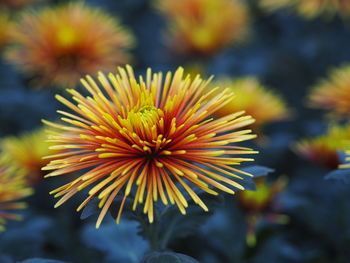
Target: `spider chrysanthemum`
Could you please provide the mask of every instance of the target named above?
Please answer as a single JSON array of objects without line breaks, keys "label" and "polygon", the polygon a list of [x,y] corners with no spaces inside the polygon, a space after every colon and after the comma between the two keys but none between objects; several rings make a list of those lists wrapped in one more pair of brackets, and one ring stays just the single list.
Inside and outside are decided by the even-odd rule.
[{"label": "spider chrysanthemum", "polygon": [[118,21],[100,10],[80,3],[72,3],[52,8],[48,8],[35,12],[25,12],[14,27],[11,33],[11,42],[14,42],[13,47],[8,50],[7,59],[35,80],[34,83],[40,86],[44,85],[63,86],[73,87],[79,80],[81,75],[86,74],[94,73],[99,70],[106,71],[112,70],[117,65],[126,63],[129,59],[128,49],[132,48],[133,40],[132,35],[120,25]]},{"label": "spider chrysanthemum", "polygon": [[215,115],[222,116],[243,110],[257,120],[253,125],[258,128],[270,123],[287,119],[290,115],[290,111],[287,107],[285,102],[281,96],[263,86],[259,81],[259,80],[253,77],[244,77],[234,80],[224,80],[214,83],[222,88],[220,89],[227,88],[233,92],[234,99],[229,103],[219,109],[215,113]]},{"label": "spider chrysanthemum", "polygon": [[127,197],[133,200],[133,210],[142,202],[144,214],[146,212],[151,223],[154,219],[154,202],[160,199],[164,205],[176,204],[183,215],[188,204],[186,194],[205,210],[209,210],[195,191],[200,188],[207,193],[217,195],[217,189],[233,194],[235,189],[245,189],[237,182],[245,172],[231,166],[254,159],[241,157],[242,154],[252,154],[256,152],[248,148],[237,146],[236,143],[255,138],[250,129],[240,129],[254,122],[252,116],[244,116],[242,111],[230,114],[218,119],[210,118],[212,114],[231,100],[231,94],[225,91],[210,99],[210,93],[201,95],[209,81],[204,81],[198,76],[192,80],[188,74],[185,78],[181,67],[173,75],[169,72],[163,77],[162,73],[154,74],[148,69],[145,80],[141,77],[135,78],[132,67],[119,68],[117,74],[104,75],[100,72],[97,83],[89,76],[81,81],[90,96],[85,97],[73,89],[67,91],[73,96],[74,103],[60,96],[56,98],[73,111],[72,113],[60,111],[66,124],[45,122],[55,130],[50,137],[50,141],[58,143],[52,149],[69,149],[69,152],[49,156],[53,159],[43,170],[53,170],[46,177],[64,175],[80,170],[81,176],[52,192],[57,197],[61,197],[56,206],[60,205],[85,187],[89,188],[88,196],[78,208],[79,212],[94,196],[100,199],[99,207],[102,209],[97,222],[98,227],[116,197],[122,196],[122,200],[117,219],[118,223]]},{"label": "spider chrysanthemum", "polygon": [[312,107],[325,109],[330,111],[331,115],[341,118],[350,116],[350,65],[346,65],[339,68],[332,70],[329,75],[328,79],[322,80],[319,84],[314,87],[309,96],[309,103]]},{"label": "spider chrysanthemum", "polygon": [[348,17],[350,14],[350,2],[347,0],[260,0],[263,7],[269,10],[276,10],[281,8],[285,8],[295,10],[295,12],[306,18],[314,18],[322,15],[327,16],[333,16],[338,14],[343,17]]},{"label": "spider chrysanthemum", "polygon": [[341,162],[338,152],[345,151],[347,146],[347,143],[350,139],[350,124],[343,126],[339,126],[335,125],[330,127],[326,134],[319,136],[314,138],[304,139],[298,142],[294,147],[295,152],[299,154],[305,158],[315,163],[330,169],[336,169]]},{"label": "spider chrysanthemum", "polygon": [[22,216],[15,211],[20,210],[25,208],[26,204],[20,200],[32,194],[32,189],[27,186],[23,174],[16,172],[11,169],[6,168],[2,165],[0,165],[0,232],[3,231],[8,220],[20,220]]},{"label": "spider chrysanthemum", "polygon": [[244,3],[238,0],[179,0],[175,1],[171,0],[159,0],[155,2],[157,7],[167,20],[169,26],[168,41],[171,47],[176,51],[182,53],[195,53],[209,55],[233,43],[241,42],[247,34],[249,26],[249,17],[247,9]]},{"label": "spider chrysanthemum", "polygon": [[50,154],[48,147],[51,146],[46,142],[47,136],[43,129],[39,129],[32,132],[28,132],[19,136],[14,136],[6,137],[0,140],[0,159],[8,166],[20,171],[22,173],[29,184],[34,184],[42,179],[44,174],[40,169],[50,161],[42,158]]}]

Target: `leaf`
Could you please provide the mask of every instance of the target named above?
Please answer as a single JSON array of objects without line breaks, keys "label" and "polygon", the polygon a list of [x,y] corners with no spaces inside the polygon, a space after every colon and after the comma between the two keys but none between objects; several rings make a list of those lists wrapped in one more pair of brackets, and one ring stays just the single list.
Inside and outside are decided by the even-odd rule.
[{"label": "leaf", "polygon": [[140,262],[141,263],[199,263],[199,262],[191,257],[188,256],[183,254],[171,252],[152,252],[144,257]]},{"label": "leaf", "polygon": [[138,223],[136,222],[123,219],[119,225],[118,225],[112,220],[104,222],[98,230],[92,224],[85,226],[82,232],[82,241],[88,246],[96,249],[106,254],[107,259],[109,259],[114,262],[133,263],[138,263],[144,254],[148,249],[148,242],[143,239],[137,234],[138,228]]},{"label": "leaf", "polygon": [[32,259],[27,259],[23,261],[17,262],[20,263],[67,263],[67,262],[55,260],[50,259],[36,258],[30,258]]},{"label": "leaf", "polygon": [[325,177],[326,180],[336,180],[341,181],[347,184],[350,184],[350,169],[340,169],[333,171],[327,174]]},{"label": "leaf", "polygon": [[99,200],[98,198],[94,198],[88,202],[82,211],[81,216],[80,214],[80,219],[84,220],[85,219],[95,214],[97,214],[101,211],[98,207]]},{"label": "leaf", "polygon": [[275,170],[264,166],[254,165],[252,166],[248,166],[241,169],[242,171],[247,172],[253,175],[254,176],[253,178],[248,176],[241,176],[245,179],[241,182],[240,182],[245,188],[246,190],[250,190],[254,191],[256,190],[256,186],[254,180],[256,178],[260,177],[265,176],[273,172]]},{"label": "leaf", "polygon": [[250,173],[250,174],[254,175],[254,178],[261,177],[261,176],[265,176],[275,171],[276,170],[263,166],[258,165],[254,165],[252,166],[248,166],[241,169],[242,171]]}]

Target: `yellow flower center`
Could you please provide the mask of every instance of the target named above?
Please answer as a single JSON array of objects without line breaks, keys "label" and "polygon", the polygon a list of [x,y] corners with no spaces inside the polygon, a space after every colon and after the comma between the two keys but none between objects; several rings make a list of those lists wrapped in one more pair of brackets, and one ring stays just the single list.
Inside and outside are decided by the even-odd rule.
[{"label": "yellow flower center", "polygon": [[68,47],[73,45],[77,40],[77,36],[75,31],[72,27],[66,26],[64,26],[58,30],[57,35],[57,44],[61,46],[62,47]]}]

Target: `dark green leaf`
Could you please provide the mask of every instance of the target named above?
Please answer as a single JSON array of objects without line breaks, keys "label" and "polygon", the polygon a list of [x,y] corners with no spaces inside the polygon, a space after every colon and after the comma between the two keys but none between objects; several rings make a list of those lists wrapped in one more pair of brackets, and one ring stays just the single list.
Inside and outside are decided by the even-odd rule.
[{"label": "dark green leaf", "polygon": [[325,177],[326,180],[336,180],[341,181],[348,184],[350,183],[350,169],[340,169],[333,171],[327,174]]},{"label": "dark green leaf", "polygon": [[50,259],[36,258],[30,258],[32,259],[28,259],[23,261],[17,262],[20,263],[68,263],[66,262],[55,260]]}]

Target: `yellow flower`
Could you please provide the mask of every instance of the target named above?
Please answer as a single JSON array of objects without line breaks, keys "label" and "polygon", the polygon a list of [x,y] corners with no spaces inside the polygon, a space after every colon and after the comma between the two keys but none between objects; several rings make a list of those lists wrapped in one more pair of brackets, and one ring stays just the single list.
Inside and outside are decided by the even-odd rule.
[{"label": "yellow flower", "polygon": [[318,16],[324,15],[330,17],[328,16],[333,16],[338,14],[341,16],[346,17],[350,15],[350,2],[346,0],[260,0],[262,7],[266,8],[269,10],[276,10],[280,8],[289,8],[293,10],[302,16],[309,19],[314,18]]},{"label": "yellow flower", "polygon": [[236,0],[157,0],[156,6],[168,21],[169,26],[168,41],[171,46],[175,51],[183,53],[196,53],[208,55],[216,52],[232,43],[236,43],[240,41],[244,38],[248,31],[249,18],[247,9],[243,2]]},{"label": "yellow flower", "polygon": [[339,126],[335,125],[330,127],[326,134],[314,138],[306,139],[299,141],[294,147],[295,152],[299,154],[305,158],[313,162],[331,169],[337,168],[340,163],[340,160],[337,151],[342,151],[346,150],[346,141],[350,140],[350,126],[349,124],[345,126]]},{"label": "yellow flower", "polygon": [[331,71],[328,79],[320,81],[320,83],[314,87],[309,96],[309,102],[312,107],[322,108],[328,110],[330,110],[332,115],[338,117],[350,117],[350,65],[345,65],[341,67]]},{"label": "yellow flower", "polygon": [[230,89],[233,93],[232,97],[235,99],[214,113],[218,116],[224,116],[231,113],[243,110],[248,114],[252,116],[256,119],[254,126],[260,128],[266,124],[286,119],[290,116],[290,112],[287,107],[283,99],[279,95],[263,86],[255,77],[245,77],[234,80],[223,80],[216,83],[212,86],[218,86],[223,87],[220,89],[226,88]]},{"label": "yellow flower", "polygon": [[20,220],[22,216],[18,214],[13,210],[20,210],[25,208],[26,204],[20,200],[32,194],[32,189],[27,186],[26,185],[24,177],[21,173],[8,169],[3,166],[0,166],[0,232],[3,231],[8,220]]},{"label": "yellow flower", "polygon": [[50,156],[54,159],[43,170],[53,170],[46,177],[65,175],[78,170],[82,173],[79,177],[51,193],[60,198],[55,207],[60,205],[86,187],[90,188],[88,198],[77,208],[79,212],[94,196],[100,199],[99,207],[102,208],[96,226],[98,227],[116,196],[123,196],[117,219],[118,223],[127,197],[133,199],[133,211],[139,204],[143,204],[143,212],[148,214],[150,223],[154,220],[154,203],[160,198],[164,205],[175,204],[184,215],[188,204],[182,190],[186,191],[194,201],[206,211],[207,207],[193,189],[198,188],[210,194],[217,195],[216,189],[232,194],[236,188],[245,189],[236,181],[242,179],[241,174],[248,174],[231,166],[254,160],[240,155],[257,153],[251,149],[238,146],[238,142],[255,138],[251,131],[240,129],[253,123],[254,119],[250,116],[243,116],[243,112],[236,112],[217,119],[209,118],[215,111],[229,102],[232,96],[226,90],[210,99],[210,93],[201,95],[209,82],[201,79],[198,74],[193,80],[188,74],[185,78],[181,67],[173,75],[169,72],[163,77],[162,73],[154,74],[148,69],[145,80],[141,77],[136,78],[131,67],[119,68],[117,75],[110,73],[107,77],[100,72],[97,83],[89,76],[81,81],[90,95],[86,98],[73,89],[67,90],[72,96],[77,105],[60,96],[56,98],[75,113],[61,112],[67,125],[44,121],[55,130],[50,137],[55,142],[60,143],[50,148],[58,150],[70,149],[70,152]]},{"label": "yellow flower", "polygon": [[265,218],[271,222],[284,224],[288,221],[288,217],[277,213],[277,199],[279,194],[285,189],[287,182],[287,177],[279,177],[278,180],[273,183],[268,183],[265,177],[261,177],[256,179],[255,178],[256,187],[256,191],[243,191],[238,193],[238,204],[245,213],[246,214],[247,228],[247,236],[246,236],[248,245],[253,246],[256,244],[256,226],[261,218]]},{"label": "yellow flower", "polygon": [[28,183],[34,184],[43,178],[44,175],[41,169],[44,166],[50,161],[42,158],[49,154],[49,143],[46,142],[47,136],[43,129],[40,129],[33,132],[26,133],[18,137],[13,136],[5,138],[0,141],[0,145],[1,153],[0,157],[4,163],[13,168],[22,172]]},{"label": "yellow flower", "polygon": [[129,60],[129,56],[126,51],[132,46],[133,38],[128,31],[121,27],[118,21],[99,10],[95,8],[91,8],[81,3],[69,3],[71,4],[53,8],[49,8],[36,12],[28,12],[24,13],[20,20],[14,27],[11,33],[11,40],[15,44],[8,52],[8,60],[14,64],[22,71],[32,76],[37,81],[36,85],[44,85],[67,86],[72,87],[78,82],[81,75],[98,72],[98,70],[107,71],[114,69],[116,65],[123,64]]}]

